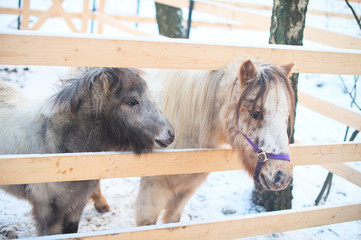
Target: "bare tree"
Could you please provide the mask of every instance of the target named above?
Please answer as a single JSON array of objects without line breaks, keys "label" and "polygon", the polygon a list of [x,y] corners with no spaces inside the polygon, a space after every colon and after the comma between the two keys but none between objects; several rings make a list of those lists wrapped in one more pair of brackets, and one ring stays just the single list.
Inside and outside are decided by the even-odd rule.
[{"label": "bare tree", "polygon": [[[303,45],[303,34],[308,3],[308,0],[274,0],[274,3],[272,13],[270,34],[269,43],[274,44],[299,45]],[[266,207],[266,211],[271,211],[285,209],[290,209],[292,205],[292,184],[284,190],[276,192],[268,191],[263,190],[261,187],[256,185],[253,194],[253,203]],[[295,94],[295,104],[297,104],[297,86],[299,73],[291,75],[292,84]],[[294,143],[294,133],[290,133],[290,143]]]},{"label": "bare tree", "polygon": [[350,9],[360,29],[361,29],[361,18],[357,16],[357,15],[354,9],[351,4],[350,4],[348,0],[345,0],[345,1],[347,5]]},{"label": "bare tree", "polygon": [[173,38],[186,38],[186,33],[185,28],[183,25],[183,17],[182,10],[179,8],[174,7],[158,3],[155,3],[156,9],[156,16],[158,25],[159,33],[162,35]]}]

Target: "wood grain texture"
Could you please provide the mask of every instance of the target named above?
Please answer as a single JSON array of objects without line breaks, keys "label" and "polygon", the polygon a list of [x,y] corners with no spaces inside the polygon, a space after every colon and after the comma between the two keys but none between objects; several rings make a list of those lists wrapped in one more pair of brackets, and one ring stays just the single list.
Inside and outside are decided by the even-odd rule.
[{"label": "wood grain texture", "polygon": [[361,187],[361,172],[358,171],[342,163],[338,163],[334,164],[322,164],[321,166],[325,168],[331,172],[339,176],[356,185],[360,187]]},{"label": "wood grain texture", "polygon": [[42,237],[42,240],[64,239],[89,240],[101,240],[105,239],[110,240],[117,239],[140,240],[138,239],[161,240],[170,239],[174,240],[195,239],[220,240],[236,239],[246,237],[262,235],[301,229],[350,221],[361,220],[361,202],[334,206],[312,207],[299,210],[287,210],[233,217],[228,217],[223,220],[211,222],[209,221],[196,221],[193,223],[178,223],[132,228],[119,230],[73,234]]},{"label": "wood grain texture", "polygon": [[[244,169],[236,153],[229,149],[192,149],[188,150],[167,150],[139,156],[131,153],[121,153],[117,152],[101,153],[50,154],[36,155],[0,155],[0,185],[11,184],[31,183],[96,179],[145,176],[151,176],[169,174],[178,174],[238,170]],[[361,161],[361,143],[345,143],[340,144],[297,146],[291,146],[291,161],[292,165],[304,165],[338,163],[354,161]]]},{"label": "wood grain texture", "polygon": [[[201,0],[196,0],[194,6],[194,10],[229,19],[239,22],[245,25],[245,28],[250,30],[265,31],[269,32],[271,22],[269,17],[250,12],[247,10],[213,1]],[[339,48],[354,49],[361,49],[361,38],[357,38],[334,32],[321,29],[316,27],[306,26],[304,33],[304,39],[324,44],[330,46]],[[186,8],[188,7],[188,0],[157,0],[157,2],[177,7]]]},{"label": "wood grain texture", "polygon": [[303,106],[316,112],[331,118],[348,126],[361,131],[361,114],[348,110],[344,108],[320,99],[299,91],[298,96],[299,104]]},{"label": "wood grain texture", "polygon": [[152,36],[152,35],[145,33],[132,27],[129,27],[123,24],[118,20],[116,19],[100,13],[95,13],[95,18],[98,22],[103,24],[107,24],[122,31],[126,32],[133,36],[147,37]]},{"label": "wood grain texture", "polygon": [[150,68],[171,69],[205,69],[212,70],[221,68],[230,62],[239,59],[258,59],[277,64],[286,64],[290,62],[296,62],[293,72],[312,73],[345,74],[361,74],[361,50],[331,50],[325,51],[313,50],[298,46],[291,46],[269,45],[258,47],[221,45],[203,43],[179,39],[119,38],[103,38],[97,36],[82,34],[63,36],[46,35],[32,32],[21,31],[23,32],[6,33],[0,34],[0,64],[17,65],[67,66],[89,66]]}]

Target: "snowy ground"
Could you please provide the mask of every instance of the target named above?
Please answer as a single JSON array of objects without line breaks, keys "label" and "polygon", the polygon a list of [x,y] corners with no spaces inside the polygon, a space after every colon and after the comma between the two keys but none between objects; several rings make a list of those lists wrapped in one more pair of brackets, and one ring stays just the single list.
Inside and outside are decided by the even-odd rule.
[{"label": "snowy ground", "polygon": [[[252,204],[251,199],[253,184],[251,179],[242,171],[212,173],[207,180],[192,198],[186,207],[181,219],[182,223],[197,220],[213,220],[225,218],[224,210],[230,210],[235,215],[242,215],[265,211],[260,207]],[[137,193],[139,178],[102,179],[103,192],[112,208],[110,213],[100,214],[93,209],[91,201],[85,208],[81,222],[79,231],[83,232],[134,227],[134,212],[133,203]],[[31,96],[44,98],[53,92],[52,87],[55,81],[60,77],[64,77],[69,69],[64,67],[0,66],[0,77],[23,89],[25,93]],[[342,124],[322,116],[298,105],[295,132],[297,141],[308,144],[315,143],[319,144],[334,143],[343,141],[346,127]],[[28,203],[14,198],[0,191],[0,233],[11,229],[20,237],[31,237],[36,235]],[[340,77],[335,75],[301,74],[299,81],[299,90],[303,91],[338,105],[350,109],[351,99],[345,92]],[[319,191],[328,172],[319,166],[294,167],[293,209],[301,209],[305,207],[313,206]],[[351,222],[250,238],[252,239],[361,239],[361,221]],[[204,28],[192,28],[191,39],[196,40],[238,44],[266,44],[268,40],[268,33],[239,30]],[[332,185],[330,194],[326,202],[320,204],[329,206],[341,203],[360,201],[361,197],[360,188],[340,178],[335,176]],[[307,19],[307,25],[318,27],[359,37],[360,32],[353,19],[344,19],[309,15]],[[134,15],[136,11],[136,1],[128,0],[120,2],[113,0],[107,0],[106,14]],[[309,9],[324,10],[335,12],[350,13],[343,1],[322,0],[324,1],[310,1]],[[44,25],[40,30],[44,32],[70,33],[62,20],[55,19]],[[17,20],[15,16],[0,15],[0,30],[16,29]],[[154,5],[153,1],[142,0],[140,7],[140,16],[154,16]],[[207,15],[194,12],[193,16],[194,20],[226,22],[226,20]],[[65,0],[63,5],[66,10],[81,11],[81,1],[71,1]],[[51,0],[31,0],[31,7],[38,9],[48,9]],[[137,24],[140,30],[156,35],[158,27],[154,24]],[[120,36],[127,35],[109,27],[104,27],[105,34]],[[354,76],[342,76],[350,90],[354,82]],[[326,48],[320,44],[304,40],[304,45],[309,47]],[[17,1],[0,2],[1,7],[16,7]],[[358,81],[357,97],[356,102],[361,106],[361,85]],[[349,164],[356,169],[361,170],[361,163]],[[272,5],[271,1],[265,1],[256,2]],[[270,16],[270,12],[258,11],[265,15]],[[354,8],[360,13],[360,3]],[[356,142],[361,142],[361,136],[357,136]],[[185,18],[188,12],[183,12]],[[0,234],[0,239],[6,237]],[[80,25],[79,21],[74,23]]]}]

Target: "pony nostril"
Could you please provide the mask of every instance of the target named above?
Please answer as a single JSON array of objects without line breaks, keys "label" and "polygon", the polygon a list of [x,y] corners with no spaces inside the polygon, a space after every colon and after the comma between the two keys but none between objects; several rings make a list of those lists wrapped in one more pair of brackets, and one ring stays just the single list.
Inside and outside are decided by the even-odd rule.
[{"label": "pony nostril", "polygon": [[275,184],[282,184],[285,178],[285,174],[286,175],[283,171],[278,171],[276,174],[274,181]]},{"label": "pony nostril", "polygon": [[172,133],[174,132],[169,130],[168,132],[169,136],[169,140],[171,144],[174,140],[175,138],[175,137],[174,133]]}]

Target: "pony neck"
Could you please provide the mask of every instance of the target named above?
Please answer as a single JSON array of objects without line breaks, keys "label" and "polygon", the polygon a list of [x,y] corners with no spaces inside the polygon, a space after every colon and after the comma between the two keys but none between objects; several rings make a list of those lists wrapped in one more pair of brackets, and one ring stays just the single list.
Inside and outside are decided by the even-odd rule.
[{"label": "pony neck", "polygon": [[244,90],[241,86],[237,73],[238,73],[240,62],[235,62],[218,71],[222,73],[222,80],[220,81],[219,92],[219,96],[218,98],[221,106],[219,112],[219,121],[218,125],[220,126],[223,138],[225,143],[238,146],[238,141],[236,141],[236,133],[239,129],[237,120],[236,116],[238,115],[237,110],[238,102],[241,95]]}]

